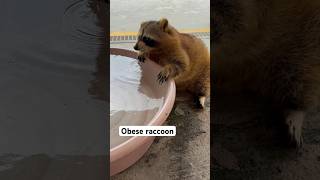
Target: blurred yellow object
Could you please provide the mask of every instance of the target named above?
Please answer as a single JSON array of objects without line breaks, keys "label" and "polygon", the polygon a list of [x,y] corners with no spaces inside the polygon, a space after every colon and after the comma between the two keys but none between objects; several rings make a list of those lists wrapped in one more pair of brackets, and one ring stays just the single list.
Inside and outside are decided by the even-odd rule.
[{"label": "blurred yellow object", "polygon": [[[184,33],[197,33],[206,32],[210,32],[210,28],[200,28],[198,29],[183,29],[179,30],[179,32]],[[138,32],[112,32],[111,31],[110,36],[134,36],[138,34]]]}]

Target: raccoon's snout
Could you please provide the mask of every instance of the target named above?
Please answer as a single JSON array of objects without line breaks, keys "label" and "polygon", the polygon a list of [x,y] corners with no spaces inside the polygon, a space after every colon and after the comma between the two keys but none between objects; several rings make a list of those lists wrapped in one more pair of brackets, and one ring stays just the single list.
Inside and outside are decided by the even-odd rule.
[{"label": "raccoon's snout", "polygon": [[135,44],[134,49],[136,50],[140,50],[137,44]]}]

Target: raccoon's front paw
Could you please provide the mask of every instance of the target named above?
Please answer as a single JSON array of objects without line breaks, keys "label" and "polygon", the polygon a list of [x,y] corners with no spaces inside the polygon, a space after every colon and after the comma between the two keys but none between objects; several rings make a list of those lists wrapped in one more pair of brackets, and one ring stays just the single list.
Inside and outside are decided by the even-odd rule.
[{"label": "raccoon's front paw", "polygon": [[165,69],[161,71],[158,75],[157,79],[160,85],[161,84],[162,84],[168,80],[169,76],[169,71],[166,69]]},{"label": "raccoon's front paw", "polygon": [[138,58],[139,62],[145,62],[146,57],[145,59],[146,55],[146,54],[142,52],[139,52],[138,54]]},{"label": "raccoon's front paw", "polygon": [[290,145],[299,148],[301,148],[303,144],[302,131],[302,126],[304,118],[304,112],[300,111],[293,111],[289,113],[286,119],[286,123],[288,128],[289,144]]},{"label": "raccoon's front paw", "polygon": [[138,58],[139,62],[145,62],[145,58],[144,55],[138,55]]}]

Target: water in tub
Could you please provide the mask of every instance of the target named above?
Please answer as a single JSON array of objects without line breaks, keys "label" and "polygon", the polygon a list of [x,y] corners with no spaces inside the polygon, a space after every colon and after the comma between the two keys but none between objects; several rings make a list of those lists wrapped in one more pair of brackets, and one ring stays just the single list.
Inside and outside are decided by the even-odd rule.
[{"label": "water in tub", "polygon": [[134,125],[146,125],[153,117],[157,112],[163,103],[164,99],[163,97],[157,98],[151,97],[150,94],[152,94],[152,89],[151,85],[147,83],[143,83],[142,78],[142,70],[137,60],[132,58],[121,56],[114,55],[110,55],[110,102],[110,147],[112,148],[120,144],[131,137],[120,137],[118,131],[119,126]]}]

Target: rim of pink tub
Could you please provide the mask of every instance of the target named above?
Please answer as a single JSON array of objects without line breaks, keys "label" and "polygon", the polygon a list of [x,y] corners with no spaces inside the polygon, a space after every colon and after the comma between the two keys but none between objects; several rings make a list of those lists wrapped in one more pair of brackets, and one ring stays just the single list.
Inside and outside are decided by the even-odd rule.
[{"label": "rim of pink tub", "polygon": [[[126,169],[132,165],[142,157],[149,148],[153,141],[155,137],[147,137],[135,136],[120,144],[110,150],[110,175],[112,176]],[[148,126],[157,126],[161,125],[165,122],[171,111],[173,107],[175,99],[176,91],[174,80],[168,80],[169,85],[164,98],[164,104],[147,125]],[[118,55],[125,56],[137,59],[137,53],[129,50],[117,48],[110,48],[110,55]],[[118,161],[126,161],[122,158],[128,158],[127,164],[122,164],[120,163],[122,167],[112,167],[112,165]]]}]

